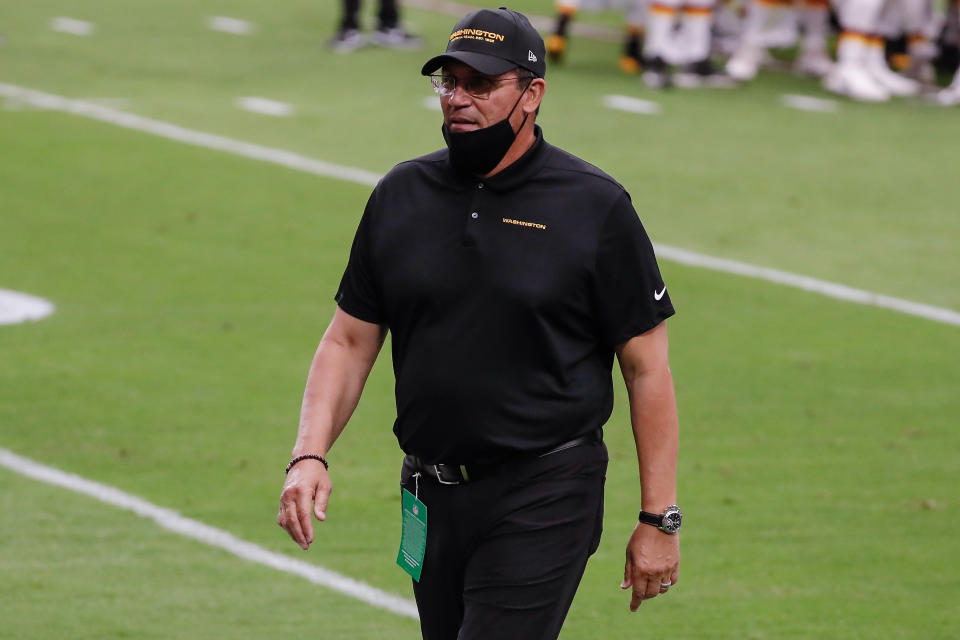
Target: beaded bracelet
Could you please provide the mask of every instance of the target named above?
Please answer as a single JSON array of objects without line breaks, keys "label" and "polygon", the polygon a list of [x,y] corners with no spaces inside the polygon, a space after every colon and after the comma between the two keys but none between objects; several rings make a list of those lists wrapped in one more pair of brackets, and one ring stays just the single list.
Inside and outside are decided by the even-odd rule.
[{"label": "beaded bracelet", "polygon": [[314,459],[320,461],[324,466],[327,470],[329,466],[327,462],[322,456],[315,454],[305,454],[293,458],[288,464],[285,469],[285,474],[288,474],[291,468],[296,464],[303,460],[308,459]]}]

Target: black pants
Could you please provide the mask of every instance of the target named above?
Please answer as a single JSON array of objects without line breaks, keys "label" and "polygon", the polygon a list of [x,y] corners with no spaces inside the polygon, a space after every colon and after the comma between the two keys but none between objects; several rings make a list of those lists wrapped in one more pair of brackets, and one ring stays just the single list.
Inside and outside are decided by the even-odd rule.
[{"label": "black pants", "polygon": [[[380,0],[380,6],[378,14],[378,29],[391,29],[397,27],[399,20],[399,12],[397,0]],[[359,29],[359,13],[361,4],[361,0],[342,0],[343,15],[340,25],[340,29]]]},{"label": "black pants", "polygon": [[447,486],[422,477],[415,479],[409,462],[405,462],[400,484],[427,505],[428,515],[426,552],[420,581],[413,584],[424,640],[553,640],[557,638],[590,555],[598,548],[602,528],[603,492],[608,456],[602,441],[519,462],[502,473],[466,484]]}]

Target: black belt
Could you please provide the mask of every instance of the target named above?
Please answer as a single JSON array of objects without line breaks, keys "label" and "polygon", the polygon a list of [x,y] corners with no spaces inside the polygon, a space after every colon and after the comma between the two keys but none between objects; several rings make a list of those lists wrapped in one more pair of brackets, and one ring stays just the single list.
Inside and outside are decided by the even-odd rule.
[{"label": "black belt", "polygon": [[600,441],[600,431],[565,442],[542,453],[515,458],[511,461],[491,464],[476,464],[462,465],[441,463],[437,464],[426,464],[419,458],[413,455],[409,456],[415,470],[424,476],[444,485],[455,485],[467,483],[506,471],[519,461],[545,457],[555,453],[583,445]]}]

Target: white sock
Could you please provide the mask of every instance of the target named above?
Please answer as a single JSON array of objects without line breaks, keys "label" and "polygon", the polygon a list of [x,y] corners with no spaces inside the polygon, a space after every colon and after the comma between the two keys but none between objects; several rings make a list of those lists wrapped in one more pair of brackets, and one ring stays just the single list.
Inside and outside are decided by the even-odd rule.
[{"label": "white sock", "polygon": [[712,11],[713,1],[705,3],[688,4],[682,9],[680,48],[675,54],[679,64],[698,62],[705,59],[709,56],[712,19],[713,15]]},{"label": "white sock", "polygon": [[844,65],[863,67],[867,59],[868,35],[859,32],[848,30],[844,30],[839,38],[837,46],[837,60],[839,64]]},{"label": "white sock", "polygon": [[877,27],[879,17],[885,0],[844,0],[841,10],[840,21],[845,31],[857,32],[866,35],[874,33]]},{"label": "white sock", "polygon": [[673,29],[677,15],[676,7],[663,2],[655,2],[650,5],[647,15],[647,22],[646,37],[644,47],[644,57],[649,58],[668,58],[672,50]]},{"label": "white sock", "polygon": [[644,25],[646,21],[647,9],[648,4],[646,0],[632,0],[625,9],[626,21],[629,27],[634,28]]},{"label": "white sock", "polygon": [[767,3],[757,0],[748,0],[747,7],[747,14],[744,21],[741,37],[741,45],[759,46],[762,38],[762,34],[765,26],[769,20],[769,15],[771,8]]},{"label": "white sock", "polygon": [[826,54],[826,39],[829,23],[829,2],[822,0],[805,0],[799,10],[799,14],[804,33],[803,40],[801,47],[804,52]]}]

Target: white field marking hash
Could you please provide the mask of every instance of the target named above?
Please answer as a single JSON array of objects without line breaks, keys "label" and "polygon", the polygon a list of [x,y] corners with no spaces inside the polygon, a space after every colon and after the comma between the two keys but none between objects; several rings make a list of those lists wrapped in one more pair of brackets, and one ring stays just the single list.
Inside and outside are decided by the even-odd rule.
[{"label": "white field marking hash", "polygon": [[819,98],[811,96],[792,94],[784,94],[780,96],[780,103],[784,106],[799,110],[822,113],[835,113],[838,109],[838,103],[834,100]]},{"label": "white field marking hash", "polygon": [[657,115],[662,111],[658,103],[628,96],[620,95],[608,95],[603,97],[603,103],[606,107],[627,112],[645,115]]},{"label": "white field marking hash", "polygon": [[428,96],[423,99],[422,104],[425,108],[434,111],[442,111],[442,108],[439,96]]},{"label": "white field marking hash", "polygon": [[93,23],[68,17],[56,17],[51,20],[51,28],[56,31],[78,36],[91,36],[95,30],[95,26]]},{"label": "white field marking hash", "polygon": [[[0,82],[0,95],[51,110],[57,110],[98,120],[126,128],[142,131],[188,144],[214,149],[318,175],[366,185],[375,185],[381,176],[375,173],[309,158],[290,152],[235,140],[189,129],[129,113]],[[654,249],[664,258],[680,263],[768,281],[855,303],[884,308],[942,323],[960,326],[960,312],[949,309],[879,294],[805,276],[657,244]]]},{"label": "white field marking hash", "polygon": [[20,456],[0,446],[0,465],[29,478],[82,494],[154,521],[159,526],[180,535],[226,551],[243,559],[281,571],[300,576],[316,584],[324,586],[371,605],[410,618],[419,619],[415,603],[362,582],[312,564],[264,548],[240,539],[225,531],[186,517],[173,510],[161,507],[113,487],[80,477]]},{"label": "white field marking hash", "polygon": [[49,301],[24,293],[0,288],[0,325],[15,324],[42,319],[52,314],[56,308]]},{"label": "white field marking hash", "polygon": [[239,97],[235,103],[238,108],[248,111],[276,117],[285,117],[290,116],[293,112],[293,107],[289,104],[260,97],[251,97]]},{"label": "white field marking hash", "polygon": [[207,21],[207,26],[212,30],[238,35],[249,35],[256,29],[253,23],[240,19],[221,16],[210,16]]}]

